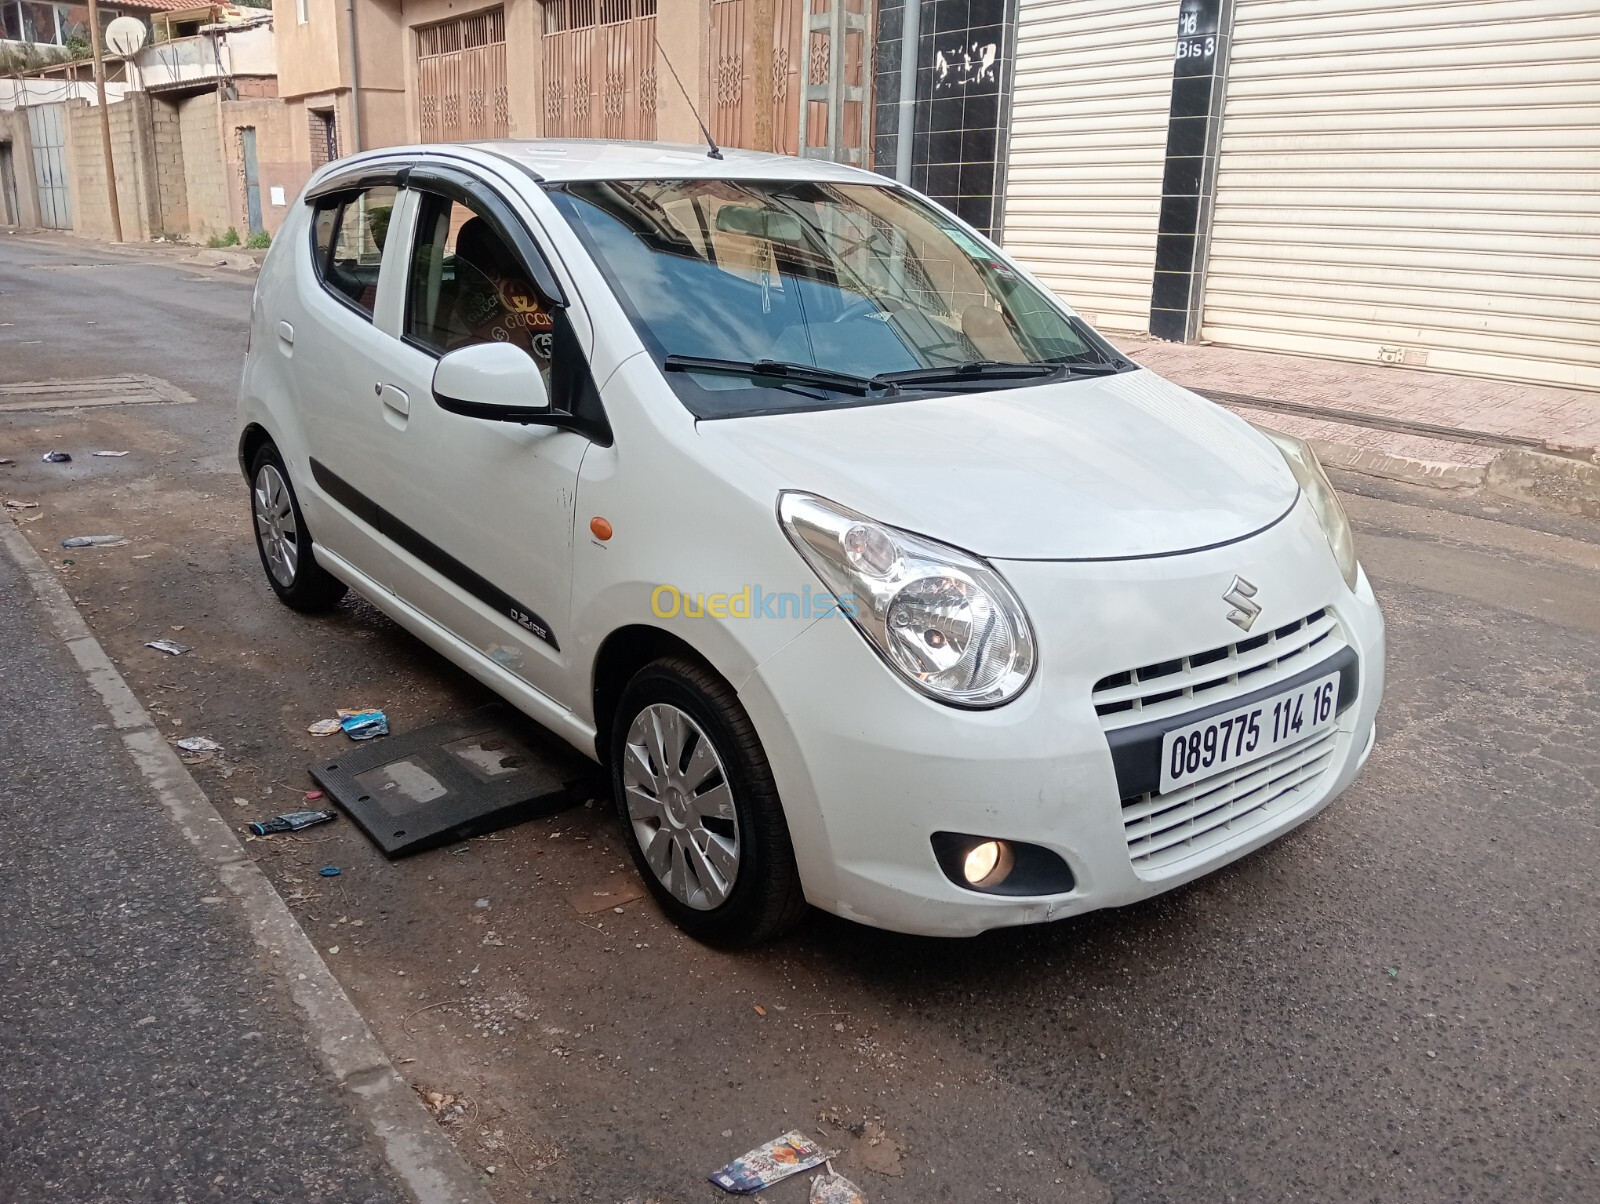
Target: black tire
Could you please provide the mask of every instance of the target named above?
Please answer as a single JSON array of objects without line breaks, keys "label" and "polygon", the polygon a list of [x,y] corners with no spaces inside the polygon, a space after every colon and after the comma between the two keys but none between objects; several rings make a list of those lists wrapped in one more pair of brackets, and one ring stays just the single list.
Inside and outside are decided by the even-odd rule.
[{"label": "black tire", "polygon": [[[609,749],[614,800],[636,868],[661,907],[676,924],[700,941],[723,947],[742,947],[770,940],[792,927],[807,911],[786,822],[771,770],[752,724],[731,686],[703,664],[683,656],[657,659],[636,674],[622,693],[613,721]],[[738,867],[725,899],[714,907],[694,907],[674,896],[650,864],[630,813],[623,778],[629,731],[636,718],[657,703],[676,708],[695,722],[723,766],[737,821]]]},{"label": "black tire", "polygon": [[[251,519],[258,553],[267,582],[283,603],[300,612],[315,613],[330,610],[342,600],[348,587],[321,567],[316,561],[313,541],[306,524],[287,469],[276,446],[268,441],[256,451],[250,466]],[[264,506],[261,491],[272,483],[269,473],[275,473],[292,518],[293,532],[287,530],[288,524],[280,522],[276,532],[263,532],[262,509],[283,511],[282,505]],[[294,551],[292,563],[280,557],[275,564],[269,553],[268,538],[278,532]]]}]

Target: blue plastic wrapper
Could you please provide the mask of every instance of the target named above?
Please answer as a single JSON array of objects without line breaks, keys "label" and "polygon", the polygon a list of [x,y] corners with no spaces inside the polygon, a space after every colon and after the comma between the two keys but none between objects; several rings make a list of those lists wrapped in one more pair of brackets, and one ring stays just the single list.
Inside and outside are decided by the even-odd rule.
[{"label": "blue plastic wrapper", "polygon": [[342,730],[354,740],[364,740],[389,734],[386,716],[381,710],[340,710],[338,714]]},{"label": "blue plastic wrapper", "polygon": [[732,1194],[751,1194],[790,1176],[823,1164],[831,1155],[799,1131],[792,1131],[741,1156],[708,1177],[713,1184]]}]

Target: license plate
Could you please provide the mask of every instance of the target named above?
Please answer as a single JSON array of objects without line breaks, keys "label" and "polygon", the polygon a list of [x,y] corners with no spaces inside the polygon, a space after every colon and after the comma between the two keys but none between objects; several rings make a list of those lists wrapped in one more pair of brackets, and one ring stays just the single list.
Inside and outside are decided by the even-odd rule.
[{"label": "license plate", "polygon": [[1341,674],[1336,672],[1267,699],[1169,731],[1163,738],[1160,792],[1165,793],[1252,762],[1334,726]]}]

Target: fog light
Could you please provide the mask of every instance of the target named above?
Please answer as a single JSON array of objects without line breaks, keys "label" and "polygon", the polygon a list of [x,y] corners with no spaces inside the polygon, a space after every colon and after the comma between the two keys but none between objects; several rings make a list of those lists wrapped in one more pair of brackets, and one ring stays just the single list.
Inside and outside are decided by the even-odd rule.
[{"label": "fog light", "polygon": [[976,845],[967,854],[963,863],[963,874],[968,884],[979,888],[995,886],[1004,881],[1011,871],[1013,859],[1010,847],[1004,842],[989,840]]}]

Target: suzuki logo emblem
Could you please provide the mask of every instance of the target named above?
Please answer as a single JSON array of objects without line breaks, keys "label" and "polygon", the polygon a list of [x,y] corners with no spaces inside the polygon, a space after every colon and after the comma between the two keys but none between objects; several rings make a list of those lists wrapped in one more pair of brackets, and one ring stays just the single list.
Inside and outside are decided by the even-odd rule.
[{"label": "suzuki logo emblem", "polygon": [[1253,600],[1258,592],[1258,587],[1239,576],[1235,576],[1229,589],[1222,597],[1233,608],[1227,615],[1228,619],[1243,630],[1248,632],[1263,610],[1262,606]]}]

